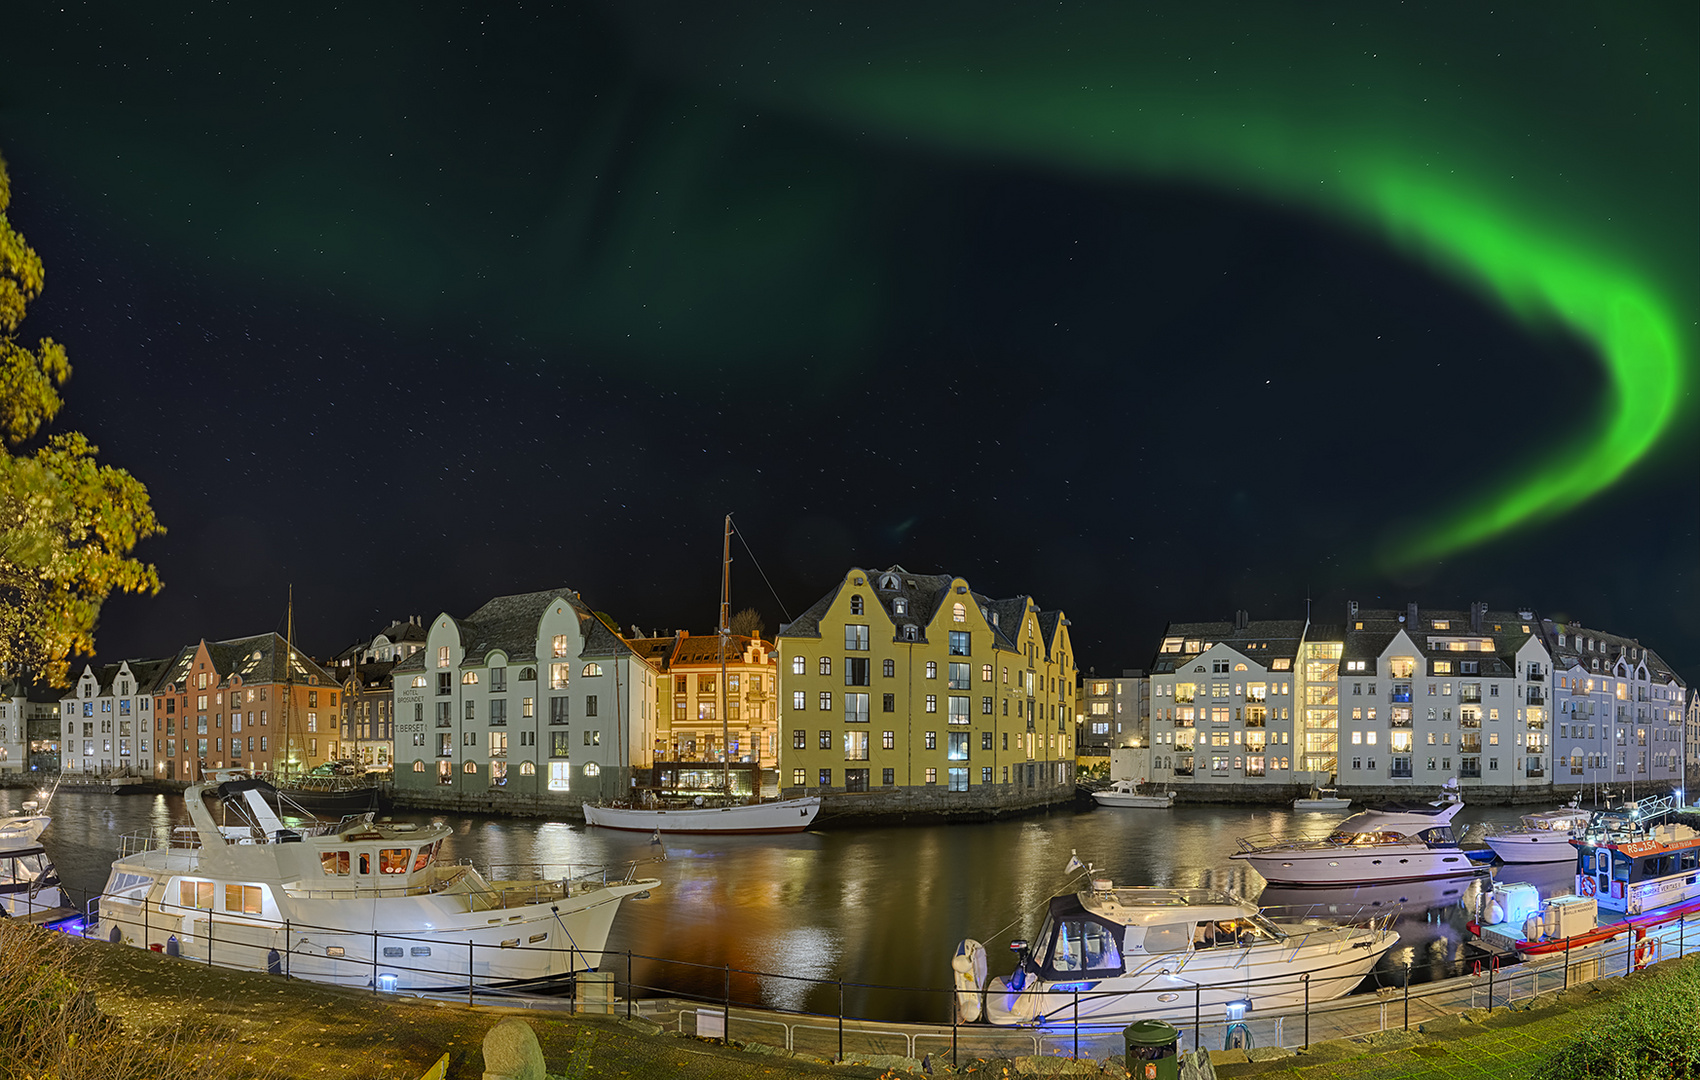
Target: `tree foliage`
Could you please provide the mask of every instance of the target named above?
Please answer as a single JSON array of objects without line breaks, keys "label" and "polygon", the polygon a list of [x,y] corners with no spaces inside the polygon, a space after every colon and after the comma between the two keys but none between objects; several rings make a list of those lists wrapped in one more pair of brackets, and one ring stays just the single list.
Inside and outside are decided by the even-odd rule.
[{"label": "tree foliage", "polygon": [[754,608],[745,608],[732,615],[730,621],[730,632],[735,635],[757,638],[765,638],[765,622],[760,613]]},{"label": "tree foliage", "polygon": [[129,556],[137,542],[164,531],[153,514],[145,486],[125,470],[97,463],[98,448],[77,432],[52,435],[32,450],[28,445],[63,405],[59,390],[71,373],[64,347],[47,338],[30,347],[16,341],[28,304],[42,292],[45,275],[41,259],[9,223],[10,183],[4,159],[0,157],[0,437],[5,444],[0,456],[0,677],[26,675],[60,686],[68,681],[68,656],[94,652],[94,633],[102,603],[114,590],[157,593],[162,585],[154,568]]}]

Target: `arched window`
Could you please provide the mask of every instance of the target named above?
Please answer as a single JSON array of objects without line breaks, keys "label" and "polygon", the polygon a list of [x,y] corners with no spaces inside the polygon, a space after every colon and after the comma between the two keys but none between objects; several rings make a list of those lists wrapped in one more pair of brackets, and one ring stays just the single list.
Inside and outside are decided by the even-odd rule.
[{"label": "arched window", "polygon": [[532,762],[528,760],[522,762],[519,771],[521,775],[526,776],[536,775],[536,765]]},{"label": "arched window", "polygon": [[413,771],[416,773],[425,773],[425,764],[423,760],[416,760],[413,764]]},{"label": "arched window", "polygon": [[473,685],[478,684],[479,680],[478,675],[475,671],[468,671],[463,674],[461,681],[464,685]]},{"label": "arched window", "polygon": [[520,670],[519,679],[522,681],[535,681],[537,677],[536,668],[532,667],[525,667]]},{"label": "arched window", "polygon": [[463,771],[468,774],[476,774],[479,770],[478,764],[474,761],[466,761],[463,767]]},{"label": "arched window", "polygon": [[864,613],[863,598],[859,595],[853,595],[850,601],[850,608],[851,614],[859,616]]},{"label": "arched window", "polygon": [[586,763],[583,770],[586,777],[594,777],[600,774],[600,766],[594,762]]},{"label": "arched window", "polygon": [[599,664],[595,663],[587,663],[582,670],[583,677],[596,677],[602,675],[602,670]]},{"label": "arched window", "polygon": [[958,623],[965,622],[965,606],[959,602],[955,602],[952,607],[952,613],[953,621]]},{"label": "arched window", "polygon": [[412,681],[412,687],[417,688],[424,688],[427,684],[426,676],[420,675],[414,677]]}]

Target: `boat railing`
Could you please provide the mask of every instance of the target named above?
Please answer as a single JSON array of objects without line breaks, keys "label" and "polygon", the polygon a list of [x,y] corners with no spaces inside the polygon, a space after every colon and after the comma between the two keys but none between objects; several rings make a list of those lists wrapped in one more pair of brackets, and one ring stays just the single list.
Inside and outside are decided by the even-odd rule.
[{"label": "boat railing", "polygon": [[486,881],[564,881],[574,885],[619,883],[636,880],[639,867],[645,863],[666,861],[663,856],[650,860],[637,860],[622,864],[576,863],[532,863],[489,864],[484,871]]},{"label": "boat railing", "polygon": [[1260,908],[1260,914],[1274,923],[1315,922],[1317,929],[1345,926],[1377,930],[1389,928],[1402,909],[1402,905],[1345,904],[1330,902],[1319,902],[1310,904],[1271,905]]},{"label": "boat railing", "polygon": [[1236,844],[1241,852],[1295,850],[1312,850],[1322,848],[1360,846],[1332,840],[1330,834],[1308,834],[1296,836],[1289,834],[1266,833],[1237,838]]}]

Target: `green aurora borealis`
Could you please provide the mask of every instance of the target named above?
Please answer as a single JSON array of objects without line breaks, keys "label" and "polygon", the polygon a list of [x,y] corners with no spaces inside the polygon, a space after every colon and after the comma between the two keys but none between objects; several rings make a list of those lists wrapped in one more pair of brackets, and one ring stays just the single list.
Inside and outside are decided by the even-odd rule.
[{"label": "green aurora borealis", "polygon": [[[662,384],[729,370],[761,380],[806,356],[805,390],[846,386],[869,370],[892,308],[892,241],[878,232],[917,179],[1021,173],[1127,191],[1128,200],[1186,188],[1372,239],[1482,298],[1534,340],[1588,349],[1604,374],[1563,424],[1516,414],[1516,401],[1489,403],[1515,431],[1451,449],[1472,467],[1418,498],[1382,535],[1360,534],[1344,559],[1399,581],[1425,580],[1421,567],[1564,516],[1650,461],[1663,468],[1693,451],[1696,327],[1700,309],[1700,122],[1696,116],[1698,8],[1690,2],[1630,6],[1267,4],[1149,7],[860,4],[846,9],[662,3],[479,11],[377,4],[328,16],[210,10],[188,17],[123,6],[31,15],[44,49],[23,49],[0,101],[14,171],[100,204],[142,243],[182,253],[236,279],[298,286],[297,295],[465,341],[509,333],[546,365],[565,355]],[[1390,367],[1364,376],[1395,409],[1407,371]],[[1453,355],[1448,365],[1494,364],[1494,357]]]},{"label": "green aurora borealis", "polygon": [[[915,19],[883,50],[838,49],[777,65],[770,93],[757,81],[752,94],[778,109],[803,107],[831,119],[970,153],[1007,156],[1059,169],[1184,180],[1350,222],[1490,297],[1532,332],[1573,333],[1597,354],[1611,385],[1594,430],[1567,434],[1543,449],[1539,464],[1386,544],[1380,559],[1391,570],[1458,552],[1518,526],[1552,519],[1617,481],[1667,434],[1681,412],[1686,369],[1693,366],[1695,117],[1692,56],[1668,87],[1633,69],[1659,47],[1656,20],[1634,27],[1631,14],[1572,10],[1548,28],[1506,20],[1484,48],[1527,49],[1593,32],[1601,67],[1585,76],[1538,55],[1524,55],[1541,76],[1513,89],[1525,72],[1510,58],[1500,88],[1479,85],[1485,71],[1469,64],[1483,42],[1445,41],[1454,20],[1491,24],[1494,14],[1460,7],[1429,9],[1417,17],[1336,5],[1315,8],[1301,28],[1285,9],[1138,16],[1116,8],[1069,8],[1041,33],[994,27],[968,41],[947,32],[945,19]],[[1671,174],[1659,179],[1610,159],[1615,134],[1658,137]],[[1591,93],[1600,124],[1589,126],[1563,107]],[[722,69],[758,66],[742,57]],[[1644,144],[1632,160],[1650,167]],[[1567,95],[1553,81],[1574,80]]]}]

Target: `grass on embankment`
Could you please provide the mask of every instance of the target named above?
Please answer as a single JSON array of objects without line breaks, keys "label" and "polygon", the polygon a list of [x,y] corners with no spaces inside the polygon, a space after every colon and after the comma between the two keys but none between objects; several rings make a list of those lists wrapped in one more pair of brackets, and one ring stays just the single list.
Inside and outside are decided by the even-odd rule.
[{"label": "grass on embankment", "polygon": [[1686,1080],[1700,1075],[1700,956],[1665,962],[1631,977],[1607,979],[1489,1013],[1479,1009],[1422,1025],[1421,1031],[1398,1031],[1319,1045],[1310,1052],[1273,1061],[1218,1066],[1219,1077],[1267,1080]]}]

